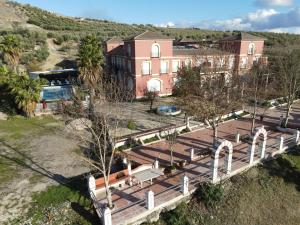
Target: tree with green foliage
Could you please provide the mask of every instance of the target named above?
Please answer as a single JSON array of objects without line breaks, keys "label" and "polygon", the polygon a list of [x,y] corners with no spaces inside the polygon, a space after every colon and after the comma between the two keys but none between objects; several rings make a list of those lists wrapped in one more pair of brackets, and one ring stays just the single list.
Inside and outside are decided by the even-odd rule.
[{"label": "tree with green foliage", "polygon": [[103,54],[100,42],[95,35],[89,35],[84,38],[81,42],[80,46],[79,47],[79,70],[80,74],[79,76],[85,83],[88,87],[90,92],[91,101],[92,105],[94,102],[95,92],[97,85],[97,84],[101,83],[103,68],[102,69],[103,59]]},{"label": "tree with green foliage", "polygon": [[34,111],[38,102],[40,97],[40,93],[42,89],[42,80],[38,79],[31,79],[28,74],[25,74],[20,76],[5,67],[0,67],[0,85],[6,88],[4,91],[9,92],[9,94],[13,96],[14,101],[17,107],[24,112],[27,117],[31,117],[34,115]]},{"label": "tree with green foliage", "polygon": [[22,50],[20,39],[15,35],[11,34],[9,34],[3,37],[5,38],[1,41],[0,46],[0,51],[3,59],[7,64],[11,66],[14,71],[16,71],[19,63],[20,57]]},{"label": "tree with green foliage", "polygon": [[34,116],[34,111],[38,102],[40,97],[40,93],[42,89],[41,83],[41,79],[32,79],[26,74],[27,75],[17,76],[12,83],[12,85],[11,92],[14,94],[15,98],[15,102],[17,105],[17,107],[23,111],[27,117],[30,117]]}]

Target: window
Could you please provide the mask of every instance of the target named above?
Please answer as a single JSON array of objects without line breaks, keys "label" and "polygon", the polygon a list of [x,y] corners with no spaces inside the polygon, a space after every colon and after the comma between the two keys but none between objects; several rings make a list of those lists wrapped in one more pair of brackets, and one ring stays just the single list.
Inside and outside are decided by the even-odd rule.
[{"label": "window", "polygon": [[157,44],[153,44],[152,46],[151,53],[151,57],[159,58],[160,56],[160,46]]},{"label": "window", "polygon": [[132,70],[131,65],[131,61],[130,60],[127,62],[128,66],[127,64],[128,68],[128,70],[131,74]]},{"label": "window", "polygon": [[131,56],[131,47],[129,43],[127,46],[127,50],[128,56]]},{"label": "window", "polygon": [[221,58],[219,59],[217,65],[218,63],[218,68],[223,68],[223,67],[225,63],[225,62],[224,58]]},{"label": "window", "polygon": [[147,87],[148,91],[152,91],[159,92],[161,91],[161,81],[157,79],[153,79],[147,82]]},{"label": "window", "polygon": [[142,74],[145,75],[149,75],[151,72],[151,62],[149,61],[145,61],[144,63],[143,61],[142,68]]},{"label": "window", "polygon": [[253,65],[257,65],[259,60],[258,57],[255,57],[253,60]]},{"label": "window", "polygon": [[172,61],[172,72],[174,73],[178,72],[178,70],[180,67],[180,60],[176,60]]},{"label": "window", "polygon": [[228,65],[228,69],[232,69],[234,65],[234,59],[235,58],[231,57],[229,59]]},{"label": "window", "polygon": [[129,78],[127,82],[127,87],[129,91],[132,91],[133,89],[133,79],[131,78]]},{"label": "window", "polygon": [[255,52],[255,44],[254,43],[250,43],[248,49],[248,53],[249,55],[253,55]]},{"label": "window", "polygon": [[213,67],[214,65],[214,59],[213,58],[209,58],[207,62],[208,62],[208,67]]},{"label": "window", "polygon": [[205,61],[203,58],[199,58],[201,59],[197,59],[196,64],[197,67],[201,67]]},{"label": "window", "polygon": [[160,68],[160,73],[163,74],[167,74],[169,69],[169,65],[168,61],[161,61]]},{"label": "window", "polygon": [[248,62],[247,58],[242,58],[241,61],[241,67],[240,65],[241,69],[246,69],[247,67],[247,62]]},{"label": "window", "polygon": [[191,59],[186,59],[185,62],[185,66],[187,67],[191,67],[192,63]]}]

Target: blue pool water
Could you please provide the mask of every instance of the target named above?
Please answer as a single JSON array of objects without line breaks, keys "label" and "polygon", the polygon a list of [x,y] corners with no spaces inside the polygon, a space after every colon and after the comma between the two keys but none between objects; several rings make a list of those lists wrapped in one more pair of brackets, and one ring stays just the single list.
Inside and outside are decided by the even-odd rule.
[{"label": "blue pool water", "polygon": [[71,99],[73,95],[73,91],[72,86],[57,86],[53,87],[44,87],[42,91],[42,94],[41,98],[46,101],[55,101],[63,99],[65,100],[69,100]]}]

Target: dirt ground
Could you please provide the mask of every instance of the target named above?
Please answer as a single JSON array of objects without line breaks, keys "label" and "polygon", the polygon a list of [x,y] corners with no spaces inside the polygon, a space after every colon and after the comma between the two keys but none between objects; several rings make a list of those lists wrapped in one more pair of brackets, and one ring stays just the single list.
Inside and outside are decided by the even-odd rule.
[{"label": "dirt ground", "polygon": [[[88,168],[83,164],[77,151],[79,147],[75,141],[67,137],[60,122],[55,121],[39,122],[37,125],[35,122],[28,124],[18,120],[13,122],[9,121],[0,121],[0,171],[6,172],[0,176],[0,224],[9,219],[21,216],[26,213],[26,209],[31,200],[32,193],[44,190],[51,185],[66,181],[69,178],[88,172]],[[8,126],[12,127],[12,129],[4,129]]]}]

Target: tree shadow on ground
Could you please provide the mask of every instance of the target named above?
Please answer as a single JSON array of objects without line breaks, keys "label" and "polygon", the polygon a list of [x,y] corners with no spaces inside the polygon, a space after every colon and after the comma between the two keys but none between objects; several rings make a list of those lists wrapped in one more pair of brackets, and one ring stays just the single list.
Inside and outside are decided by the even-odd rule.
[{"label": "tree shadow on ground", "polygon": [[[274,176],[282,178],[286,183],[289,183],[294,184],[297,190],[300,191],[300,168],[295,167],[290,160],[287,159],[283,157],[280,157],[275,160],[273,160],[266,162],[263,166],[268,172],[270,176]],[[288,153],[288,155],[294,156],[296,157],[300,157],[300,151],[299,147],[294,150]]]},{"label": "tree shadow on ground", "polygon": [[[30,156],[5,142],[0,140],[0,144],[10,149],[10,151],[14,152],[15,156],[10,156],[6,154],[0,154],[0,158],[4,159],[10,163],[9,165],[16,166],[16,165],[30,170],[56,182],[60,185],[64,186],[75,192],[79,193],[77,200],[72,200],[71,205],[72,209],[92,224],[99,224],[99,219],[96,213],[92,212],[93,207],[87,188],[87,183],[86,179],[88,174],[86,173],[77,176],[71,177],[66,177],[60,174],[53,173],[42,166],[37,162],[33,160]],[[87,201],[91,204],[87,208],[81,203],[86,203]]]}]

